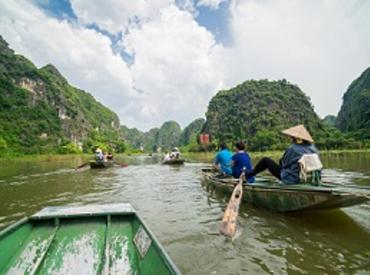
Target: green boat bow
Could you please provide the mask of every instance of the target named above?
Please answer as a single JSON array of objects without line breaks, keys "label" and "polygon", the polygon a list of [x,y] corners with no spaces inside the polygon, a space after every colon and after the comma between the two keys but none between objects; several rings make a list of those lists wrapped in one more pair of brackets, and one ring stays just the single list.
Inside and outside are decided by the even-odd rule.
[{"label": "green boat bow", "polygon": [[114,204],[112,205],[100,205],[69,207],[48,207],[28,218],[23,219],[0,232],[0,274],[181,274],[160,244],[135,211],[129,204]]}]

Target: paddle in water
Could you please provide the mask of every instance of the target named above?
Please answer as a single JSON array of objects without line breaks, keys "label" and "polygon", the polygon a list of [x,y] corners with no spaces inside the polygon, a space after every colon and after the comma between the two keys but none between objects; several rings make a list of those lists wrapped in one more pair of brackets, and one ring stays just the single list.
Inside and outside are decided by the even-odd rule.
[{"label": "paddle in water", "polygon": [[244,171],[240,176],[239,178],[239,182],[234,189],[226,209],[222,220],[220,226],[220,232],[224,235],[228,237],[233,238],[236,232],[237,220],[239,212],[239,208],[243,193],[243,185]]},{"label": "paddle in water", "polygon": [[85,166],[89,164],[89,162],[85,162],[87,163],[84,163],[76,167],[75,170],[77,170],[84,167]]},{"label": "paddle in water", "polygon": [[123,168],[126,167],[128,167],[128,164],[124,163],[119,163],[115,161],[114,162],[115,164]]}]

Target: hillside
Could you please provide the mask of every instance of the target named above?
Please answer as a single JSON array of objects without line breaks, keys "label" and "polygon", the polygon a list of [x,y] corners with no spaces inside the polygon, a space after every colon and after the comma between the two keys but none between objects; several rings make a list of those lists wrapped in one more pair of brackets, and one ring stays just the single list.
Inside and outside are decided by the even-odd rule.
[{"label": "hillside", "polygon": [[357,79],[352,82],[345,93],[343,97],[343,102],[336,121],[336,125],[342,132],[350,133],[354,136],[359,139],[370,139],[370,68],[367,68]]},{"label": "hillside", "polygon": [[164,122],[160,128],[155,128],[151,129],[147,132],[143,132],[135,128],[129,128],[125,126],[122,126],[121,129],[123,137],[127,143],[131,145],[133,148],[138,149],[142,147],[147,151],[155,150],[159,147],[164,150],[168,150],[175,146],[179,146],[180,142],[181,132],[181,127],[177,122],[173,121]]},{"label": "hillside", "polygon": [[201,118],[198,118],[193,121],[187,126],[186,126],[182,132],[180,139],[180,144],[183,146],[185,146],[197,140],[203,128],[205,123],[205,119]]},{"label": "hillside", "polygon": [[279,134],[282,129],[303,123],[317,140],[327,135],[326,129],[323,123],[314,111],[309,99],[296,85],[291,84],[285,80],[275,81],[262,80],[258,81],[254,80],[249,80],[229,90],[224,90],[217,93],[210,101],[206,115],[206,122],[204,131],[210,134],[214,141],[225,141],[246,140],[250,150],[260,150],[284,148],[288,140]]},{"label": "hillside", "polygon": [[119,129],[119,120],[116,114],[95,100],[93,96],[68,84],[67,80],[62,76],[54,66],[48,65],[39,69],[23,56],[15,54],[8,46],[7,42],[0,35],[0,143],[4,144],[2,148],[13,152],[26,153],[39,153],[60,151],[63,146],[70,144],[83,145],[85,150],[89,151],[90,147],[99,142],[109,143],[112,147],[122,148]]}]

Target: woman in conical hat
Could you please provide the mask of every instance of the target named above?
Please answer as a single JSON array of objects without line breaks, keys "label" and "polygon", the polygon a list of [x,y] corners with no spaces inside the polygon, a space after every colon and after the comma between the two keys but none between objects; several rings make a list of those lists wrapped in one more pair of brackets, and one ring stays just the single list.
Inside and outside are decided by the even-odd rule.
[{"label": "woman in conical hat", "polygon": [[300,182],[299,174],[300,172],[300,167],[298,162],[301,157],[305,154],[318,154],[317,148],[313,145],[314,141],[307,129],[302,125],[298,125],[291,128],[283,130],[282,133],[292,138],[292,143],[285,152],[278,164],[273,160],[269,158],[265,157],[260,160],[257,164],[254,169],[246,174],[248,176],[254,176],[262,171],[267,170],[274,176],[281,181],[286,184],[296,184]]}]

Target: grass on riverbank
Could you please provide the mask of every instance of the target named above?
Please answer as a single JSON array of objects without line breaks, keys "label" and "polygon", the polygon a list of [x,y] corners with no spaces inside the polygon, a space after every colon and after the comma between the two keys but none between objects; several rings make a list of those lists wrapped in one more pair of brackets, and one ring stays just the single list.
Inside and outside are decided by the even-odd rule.
[{"label": "grass on riverbank", "polygon": [[[93,158],[93,154],[88,154],[82,153],[84,154],[45,154],[23,155],[15,154],[17,155],[7,154],[0,156],[0,160],[10,160],[14,159],[19,160],[35,160],[42,161],[61,160],[74,158],[89,159]],[[197,160],[212,160],[217,152],[199,152],[195,153],[191,152],[183,152],[184,159],[185,158]],[[341,150],[326,150],[320,151],[320,154],[336,154],[359,153],[370,153],[370,149],[345,149]],[[266,151],[262,152],[247,152],[254,158],[260,158],[265,156],[273,158],[277,158],[281,157],[284,152],[282,151]],[[130,152],[130,153],[117,154],[114,156],[118,157],[131,156],[147,155],[150,153],[140,153],[136,152],[134,153]]]}]

